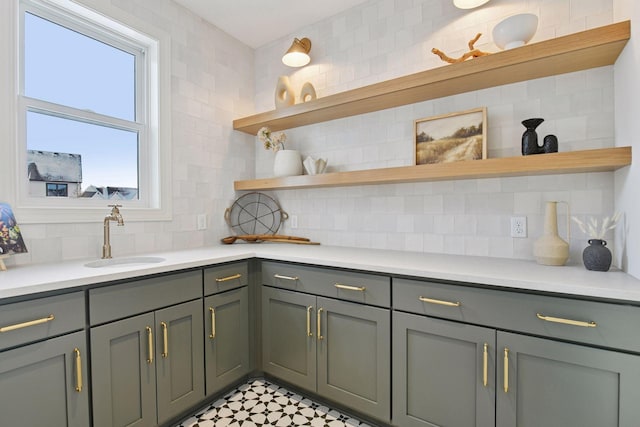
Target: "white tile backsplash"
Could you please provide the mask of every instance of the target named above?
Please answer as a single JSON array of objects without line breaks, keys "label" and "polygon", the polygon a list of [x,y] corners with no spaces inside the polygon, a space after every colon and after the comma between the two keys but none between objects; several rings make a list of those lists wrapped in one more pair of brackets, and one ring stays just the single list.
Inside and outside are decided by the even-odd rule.
[{"label": "white tile backsplash", "polygon": [[[233,180],[271,176],[273,157],[254,137],[232,130],[232,119],[273,109],[275,83],[279,75],[289,75],[296,93],[306,81],[313,83],[319,97],[445,65],[429,51],[435,46],[454,56],[465,52],[467,42],[478,32],[484,33],[476,46],[490,52],[497,50],[491,39],[491,28],[504,17],[521,12],[534,12],[541,18],[534,42],[613,23],[613,0],[495,0],[477,10],[463,11],[453,7],[450,0],[372,0],[253,51],[170,0],[104,0],[172,34],[173,220],[166,222],[129,223],[112,234],[113,251],[117,255],[208,246],[229,233],[222,214],[238,195],[233,190]],[[613,173],[578,174],[345,187],[271,192],[290,215],[298,215],[298,229],[292,229],[286,220],[281,232],[309,237],[325,244],[532,259],[532,243],[542,232],[545,200],[568,200],[577,215],[611,215],[613,204]],[[304,156],[328,157],[328,171],[343,171],[413,164],[413,120],[483,106],[488,108],[488,157],[520,156],[521,120],[531,117],[546,118],[538,131],[540,139],[550,133],[558,135],[560,152],[614,146],[613,66],[501,86],[288,130],[287,148],[299,149]],[[99,255],[102,236],[102,223],[87,224],[27,224],[22,227],[30,254],[11,258],[14,263],[47,262]],[[283,66],[279,59],[293,37],[309,37],[313,43],[311,65],[298,70]],[[528,216],[528,238],[514,239],[509,236],[509,218],[514,215]],[[577,228],[572,226],[572,260],[578,260],[586,241]],[[195,217],[203,212],[209,216],[209,228],[203,232],[195,229]]]}]

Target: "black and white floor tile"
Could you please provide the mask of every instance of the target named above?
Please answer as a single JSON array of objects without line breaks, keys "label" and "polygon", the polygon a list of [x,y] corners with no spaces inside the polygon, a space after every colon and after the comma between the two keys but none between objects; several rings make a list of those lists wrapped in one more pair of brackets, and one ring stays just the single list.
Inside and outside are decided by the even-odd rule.
[{"label": "black and white floor tile", "polygon": [[279,426],[283,427],[296,426],[329,427],[370,427],[369,425],[326,406],[321,405],[307,398],[264,380],[260,379],[240,386],[221,399],[216,401],[193,416],[181,423],[176,427],[240,427]]}]

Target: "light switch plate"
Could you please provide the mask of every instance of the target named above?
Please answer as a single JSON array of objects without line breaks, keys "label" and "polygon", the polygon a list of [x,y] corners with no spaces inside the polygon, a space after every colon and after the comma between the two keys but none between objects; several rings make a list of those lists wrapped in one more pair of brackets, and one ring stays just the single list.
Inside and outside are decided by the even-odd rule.
[{"label": "light switch plate", "polygon": [[207,227],[207,215],[205,214],[200,214],[198,215],[197,216],[197,230],[205,230]]}]

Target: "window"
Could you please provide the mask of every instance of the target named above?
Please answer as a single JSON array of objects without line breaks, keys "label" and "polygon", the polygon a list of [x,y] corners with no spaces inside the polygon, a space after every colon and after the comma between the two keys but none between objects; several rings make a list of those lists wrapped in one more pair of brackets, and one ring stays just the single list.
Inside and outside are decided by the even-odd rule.
[{"label": "window", "polygon": [[68,184],[46,183],[46,193],[47,197],[68,197]]},{"label": "window", "polygon": [[160,88],[169,93],[168,70],[161,72],[161,66],[168,63],[168,54],[160,64],[160,42],[142,33],[107,17],[109,13],[97,13],[69,0],[22,0],[20,4],[18,52],[18,126],[16,199],[19,208],[31,209],[37,218],[36,210],[57,209],[62,215],[65,208],[78,215],[76,219],[64,217],[70,221],[91,219],[81,217],[81,211],[103,209],[112,200],[139,211],[156,211],[154,219],[170,216],[167,192],[170,174],[168,156],[170,152],[167,124],[160,125],[159,116],[167,112],[167,105],[160,105]]}]

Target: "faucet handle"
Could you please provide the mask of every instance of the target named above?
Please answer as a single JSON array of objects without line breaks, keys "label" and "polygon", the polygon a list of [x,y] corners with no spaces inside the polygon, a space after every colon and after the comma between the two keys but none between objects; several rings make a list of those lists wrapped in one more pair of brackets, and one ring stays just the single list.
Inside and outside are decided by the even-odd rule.
[{"label": "faucet handle", "polygon": [[112,204],[108,205],[108,207],[121,207],[124,205],[118,204]]}]

